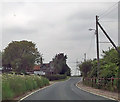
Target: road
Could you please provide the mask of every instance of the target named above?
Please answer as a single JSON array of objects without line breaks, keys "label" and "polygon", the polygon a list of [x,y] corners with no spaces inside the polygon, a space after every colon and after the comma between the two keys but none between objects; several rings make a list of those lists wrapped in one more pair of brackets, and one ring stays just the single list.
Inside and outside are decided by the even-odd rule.
[{"label": "road", "polygon": [[114,102],[114,101],[104,98],[100,96],[95,95],[84,91],[80,89],[77,86],[76,88],[76,83],[82,79],[78,77],[71,77],[69,80],[61,82],[58,82],[50,86],[35,93],[31,95],[24,99],[25,100],[99,100],[99,101],[100,102],[103,102],[103,101],[100,101],[101,100],[105,100],[104,101],[105,102]]}]

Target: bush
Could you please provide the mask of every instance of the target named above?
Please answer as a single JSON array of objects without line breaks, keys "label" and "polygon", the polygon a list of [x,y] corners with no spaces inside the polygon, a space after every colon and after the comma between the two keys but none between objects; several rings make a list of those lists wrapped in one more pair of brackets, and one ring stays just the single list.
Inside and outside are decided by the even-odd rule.
[{"label": "bush", "polygon": [[47,75],[43,77],[45,77],[50,80],[50,81],[63,79],[67,78],[67,76],[63,74],[64,75]]},{"label": "bush", "polygon": [[20,75],[4,74],[2,76],[2,99],[5,100],[11,99],[15,97],[23,94],[28,91],[32,91],[33,89],[40,88],[44,86],[49,85],[49,80],[43,77],[34,75],[28,76]]},{"label": "bush", "polygon": [[[99,80],[97,79],[96,83],[94,83],[90,80],[85,80],[83,83],[86,85],[91,86],[93,87],[102,89],[112,91],[117,92],[119,87],[118,88],[119,82],[119,80],[117,78],[119,78],[119,68],[120,60],[120,56],[118,56],[118,54],[116,50],[112,48],[113,49],[111,49],[107,51],[103,51],[102,57],[99,62],[100,66],[99,64],[99,71],[98,68],[97,59],[95,59],[91,60],[90,64],[88,64],[88,61],[82,62],[80,63],[79,67],[82,74],[84,78],[102,78],[102,80]],[[109,79],[111,78],[115,78],[116,79]],[[118,48],[119,50],[120,48],[120,47]],[[91,63],[91,67],[90,65]],[[92,68],[89,68],[90,67]]]},{"label": "bush", "polygon": [[83,81],[83,84],[89,86],[96,88],[102,89],[110,91],[117,92],[118,88],[117,86],[118,82],[118,79],[114,79],[112,83],[111,79],[105,78],[107,79],[102,79],[101,81],[99,78],[99,83],[97,78],[95,83],[95,80],[93,80],[85,78]]}]

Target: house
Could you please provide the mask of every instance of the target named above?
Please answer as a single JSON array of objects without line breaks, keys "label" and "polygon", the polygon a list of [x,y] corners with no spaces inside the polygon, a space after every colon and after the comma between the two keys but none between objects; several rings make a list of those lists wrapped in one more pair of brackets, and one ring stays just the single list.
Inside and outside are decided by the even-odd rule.
[{"label": "house", "polygon": [[13,71],[14,70],[10,67],[3,67],[2,70],[3,74],[5,71],[5,73],[9,73]]},{"label": "house", "polygon": [[45,75],[45,72],[41,70],[41,65],[35,65],[34,68],[34,74],[39,75]]},{"label": "house", "polygon": [[49,63],[45,63],[41,65],[38,65],[34,66],[34,74],[41,75],[47,75],[54,74],[54,69],[52,61]]},{"label": "house", "polygon": [[0,67],[0,74],[2,74],[2,67]]},{"label": "house", "polygon": [[55,70],[53,61],[50,61],[49,65],[50,63],[50,74],[55,74]]},{"label": "house", "polygon": [[54,68],[52,64],[53,64],[52,61],[49,63],[44,63],[42,66],[41,70],[43,70],[47,75],[54,74]]}]

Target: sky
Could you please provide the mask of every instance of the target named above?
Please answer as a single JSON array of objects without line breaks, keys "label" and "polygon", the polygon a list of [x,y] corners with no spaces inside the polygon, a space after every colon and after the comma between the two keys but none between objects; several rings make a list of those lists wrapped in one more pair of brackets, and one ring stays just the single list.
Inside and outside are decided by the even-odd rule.
[{"label": "sky", "polygon": [[[117,0],[114,2],[108,0],[107,2],[100,2],[90,1],[92,2],[84,1],[73,0],[67,1],[59,1],[51,0],[51,2],[46,0],[44,2],[41,0],[27,1],[29,0],[21,0],[19,3],[19,0],[11,0],[11,2],[7,0],[3,1],[0,6],[2,8],[0,12],[2,12],[2,19],[0,27],[1,34],[2,34],[0,38],[2,42],[2,46],[0,46],[0,50],[4,50],[11,41],[17,41],[26,40],[34,42],[39,51],[43,54],[44,62],[47,63],[52,60],[52,59],[56,54],[60,53],[64,53],[68,56],[67,63],[70,68],[71,68],[72,72],[72,74],[77,74],[76,71],[76,61],[80,62],[84,60],[84,53],[86,53],[87,57],[87,59],[91,59],[96,58],[96,37],[94,33],[96,31],[89,31],[90,28],[95,29],[95,16],[98,15],[100,24],[103,26],[116,45],[118,44],[118,11]],[[100,43],[100,55],[102,54],[102,50],[108,50],[108,47],[112,48],[112,45],[109,43]],[[99,28],[99,41],[101,42],[108,41],[104,35]]]}]

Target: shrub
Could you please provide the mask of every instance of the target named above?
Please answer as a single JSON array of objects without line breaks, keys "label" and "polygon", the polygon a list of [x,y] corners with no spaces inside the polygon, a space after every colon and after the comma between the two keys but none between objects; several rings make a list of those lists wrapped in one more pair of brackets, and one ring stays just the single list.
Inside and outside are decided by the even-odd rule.
[{"label": "shrub", "polygon": [[43,77],[45,77],[50,80],[50,81],[63,79],[67,78],[67,76],[63,74],[64,75],[47,75]]},{"label": "shrub", "polygon": [[28,91],[32,91],[33,89],[40,88],[44,86],[49,85],[49,80],[43,77],[35,75],[27,76],[29,75],[17,75],[7,74],[3,74],[2,77],[2,99],[5,100],[11,99],[24,93]]}]

